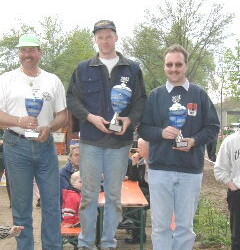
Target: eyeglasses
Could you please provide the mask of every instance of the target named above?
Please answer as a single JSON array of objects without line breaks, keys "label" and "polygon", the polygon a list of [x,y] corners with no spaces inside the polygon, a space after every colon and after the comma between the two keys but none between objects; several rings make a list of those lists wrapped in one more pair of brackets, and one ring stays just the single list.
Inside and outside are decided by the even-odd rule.
[{"label": "eyeglasses", "polygon": [[177,63],[173,64],[175,63],[167,63],[164,65],[168,68],[171,68],[175,65],[176,68],[181,68],[183,65],[183,63],[179,63],[181,62]]}]

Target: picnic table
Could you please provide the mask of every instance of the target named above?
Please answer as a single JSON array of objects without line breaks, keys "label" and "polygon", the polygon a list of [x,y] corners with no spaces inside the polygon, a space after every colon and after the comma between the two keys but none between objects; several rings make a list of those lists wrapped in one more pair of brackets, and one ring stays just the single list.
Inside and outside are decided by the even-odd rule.
[{"label": "picnic table", "polygon": [[[144,208],[148,206],[148,203],[141,190],[139,186],[137,181],[132,181],[128,180],[123,182],[121,194],[121,204],[123,208],[133,208],[127,212],[127,215],[131,216],[131,213],[135,213],[136,211],[140,213],[140,220],[136,222],[138,222],[140,226],[140,250],[144,250],[144,241],[143,239],[144,235],[146,212]],[[97,246],[100,242],[102,233],[104,213],[105,197],[104,192],[99,193],[99,201],[98,199],[99,207],[99,214],[97,222],[97,234],[96,236]],[[63,245],[67,243],[67,242],[73,244],[77,244],[77,236],[81,231],[81,227],[73,228],[66,228],[61,225],[61,231],[63,239]]]},{"label": "picnic table", "polygon": [[[139,186],[137,181],[132,181],[128,180],[123,182],[121,194],[121,204],[123,208],[133,208],[129,210],[128,210],[124,217],[129,216],[130,216],[131,219],[131,214],[138,212],[140,213],[140,220],[136,222],[140,225],[140,250],[144,250],[144,239],[146,211],[147,210],[143,209],[149,205]],[[101,192],[99,196],[99,201],[98,199],[100,213],[99,214],[99,223],[98,227],[97,240],[101,239],[103,225],[104,209],[105,199],[104,192]]]}]

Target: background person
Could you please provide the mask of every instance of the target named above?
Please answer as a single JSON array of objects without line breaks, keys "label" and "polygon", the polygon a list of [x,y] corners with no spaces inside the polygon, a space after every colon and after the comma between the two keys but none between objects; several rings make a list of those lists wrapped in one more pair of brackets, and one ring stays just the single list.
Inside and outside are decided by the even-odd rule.
[{"label": "background person", "polygon": [[[82,231],[79,237],[79,245],[80,249],[92,249],[95,244],[97,213],[99,190],[100,184],[102,180],[102,173],[104,176],[104,189],[106,201],[104,208],[104,213],[103,230],[101,242],[101,249],[105,249],[116,248],[117,241],[114,237],[122,214],[121,201],[121,185],[127,170],[129,150],[133,141],[133,132],[141,116],[146,97],[145,89],[142,77],[142,73],[138,64],[124,57],[118,52],[116,52],[115,45],[118,40],[115,26],[113,22],[108,20],[101,20],[95,24],[93,32],[96,45],[98,46],[99,52],[95,57],[80,63],[72,76],[69,88],[67,92],[67,105],[69,110],[76,118],[80,120],[80,152],[81,156],[80,161],[80,171],[83,184],[82,191],[83,198],[80,208],[80,212]],[[114,133],[106,128],[114,114],[112,107],[110,96],[111,90],[115,85],[120,85],[123,80],[132,91],[132,96],[129,104],[120,114],[119,120],[122,124],[122,131],[119,133]]]},{"label": "background person", "polygon": [[[39,38],[32,34],[24,34],[19,38],[18,53],[21,66],[13,71],[7,72],[0,76],[0,125],[8,128],[4,133],[4,156],[10,184],[12,204],[13,221],[15,225],[23,225],[24,229],[17,239],[17,250],[33,250],[34,246],[32,218],[33,181],[35,177],[40,192],[42,213],[41,237],[43,249],[59,250],[62,243],[60,229],[61,216],[59,200],[59,176],[58,161],[54,141],[51,133],[59,129],[65,124],[67,119],[65,95],[64,88],[59,78],[55,75],[45,71],[38,66],[42,55]],[[25,98],[33,97],[38,96],[44,100],[42,110],[37,118],[28,116],[25,105]],[[25,133],[26,129],[37,129],[40,133],[39,138],[33,140],[25,138]]]},{"label": "background person", "polygon": [[79,171],[79,144],[76,144],[70,148],[70,151],[68,160],[64,166],[60,169],[60,203],[62,207],[62,190],[71,188],[71,184],[70,180],[71,176],[74,172]]},{"label": "background person", "polygon": [[[129,164],[128,169],[127,175],[128,179],[134,181],[138,181],[139,186],[149,204],[149,206],[145,207],[145,209],[149,209],[150,207],[150,198],[148,182],[148,155],[149,143],[141,138],[140,137],[137,141],[137,145],[138,145],[136,154],[132,154],[130,166]],[[133,217],[133,225],[129,225],[131,226],[135,226],[135,228],[131,229],[131,234],[132,238],[127,238],[125,239],[125,243],[130,244],[135,244],[140,243],[140,224],[135,221],[136,220],[140,221],[140,215],[138,211],[135,213],[128,217]],[[144,243],[146,240],[146,234],[144,230]],[[131,210],[131,208],[128,208],[127,211]],[[124,223],[123,226],[124,228]]]},{"label": "background person", "polygon": [[221,181],[226,185],[228,189],[227,194],[227,200],[228,206],[230,213],[230,225],[231,233],[232,237],[231,238],[232,242],[231,247],[232,250],[239,250],[240,248],[240,187],[240,131],[236,131],[236,132],[226,137],[223,141],[219,149],[216,161],[214,168],[214,174],[217,181]]},{"label": "background person", "polygon": [[[195,235],[193,231],[193,220],[199,199],[204,161],[205,145],[217,135],[219,131],[219,122],[215,108],[205,91],[196,85],[188,81],[186,74],[188,67],[188,54],[182,46],[178,45],[174,45],[167,49],[164,58],[164,69],[167,80],[166,84],[152,90],[148,98],[138,131],[140,136],[145,140],[149,141],[149,163],[148,182],[150,190],[150,195],[152,219],[152,241],[154,250],[192,250],[195,239]],[[188,142],[187,146],[178,148],[172,146],[176,137],[180,134],[180,130],[174,127],[169,125],[169,109],[177,98],[179,103],[186,108],[187,114],[186,121],[182,128],[183,141]],[[175,221],[176,227],[174,233],[170,227],[173,213],[175,214]]]},{"label": "background person", "polygon": [[62,224],[66,227],[70,227],[79,226],[80,222],[78,213],[80,205],[81,199],[81,192],[82,184],[79,171],[76,172],[72,174],[70,179],[71,187],[67,189],[62,189],[63,195],[62,216],[63,219]]}]

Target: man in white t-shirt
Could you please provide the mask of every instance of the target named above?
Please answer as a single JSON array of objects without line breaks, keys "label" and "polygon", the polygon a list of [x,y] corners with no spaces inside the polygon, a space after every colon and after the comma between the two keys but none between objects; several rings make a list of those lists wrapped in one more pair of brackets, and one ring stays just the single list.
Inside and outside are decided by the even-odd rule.
[{"label": "man in white t-shirt", "polygon": [[[65,94],[64,88],[59,78],[55,75],[40,69],[38,65],[42,55],[39,39],[34,34],[26,34],[19,37],[18,52],[21,66],[14,70],[7,72],[0,76],[0,125],[8,128],[4,131],[4,153],[11,191],[13,220],[14,224],[24,226],[24,229],[19,237],[16,238],[17,242],[17,249],[22,250],[33,250],[34,246],[32,218],[33,181],[35,177],[40,192],[42,212],[42,249],[60,250],[61,246],[60,219],[59,188],[59,177],[58,160],[54,143],[52,133],[62,127],[66,122],[67,118]],[[41,99],[43,103],[41,110],[38,116],[28,115],[25,104],[25,98],[29,98],[35,101]],[[32,138],[25,132],[31,129],[36,130],[39,134],[38,138],[34,132],[35,138]],[[34,103],[33,106],[31,111],[35,111]]]}]

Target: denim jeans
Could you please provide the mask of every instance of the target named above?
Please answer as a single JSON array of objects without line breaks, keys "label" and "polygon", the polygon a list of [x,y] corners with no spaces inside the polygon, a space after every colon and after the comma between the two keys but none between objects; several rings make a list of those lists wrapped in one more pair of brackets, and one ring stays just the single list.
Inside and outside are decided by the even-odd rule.
[{"label": "denim jeans", "polygon": [[35,178],[40,192],[42,216],[41,230],[42,246],[42,250],[57,250],[61,249],[61,239],[60,224],[61,220],[59,188],[59,176],[58,161],[52,135],[46,142],[42,143],[29,140],[13,135],[6,131],[4,135],[4,152],[10,185],[11,193],[13,220],[14,224],[25,226],[19,237],[16,237],[18,250],[33,250],[34,248],[33,228],[32,223],[33,183]]},{"label": "denim jeans", "polygon": [[[152,236],[153,250],[192,250],[195,239],[195,234],[193,231],[193,220],[197,206],[201,188],[202,174],[193,174],[149,169],[149,177],[150,199],[152,218]],[[174,213],[176,227],[173,232],[170,226],[173,213]]]},{"label": "denim jeans", "polygon": [[79,236],[78,246],[85,246],[91,249],[95,245],[96,228],[97,214],[98,200],[100,189],[101,180],[104,178],[104,183],[105,201],[104,212],[103,231],[101,241],[101,247],[116,247],[117,242],[114,236],[121,218],[122,213],[121,202],[121,188],[123,179],[126,173],[129,155],[130,145],[117,149],[111,149],[93,146],[91,145],[80,143],[80,170],[82,181],[82,199],[80,209],[80,222],[83,230]]}]

